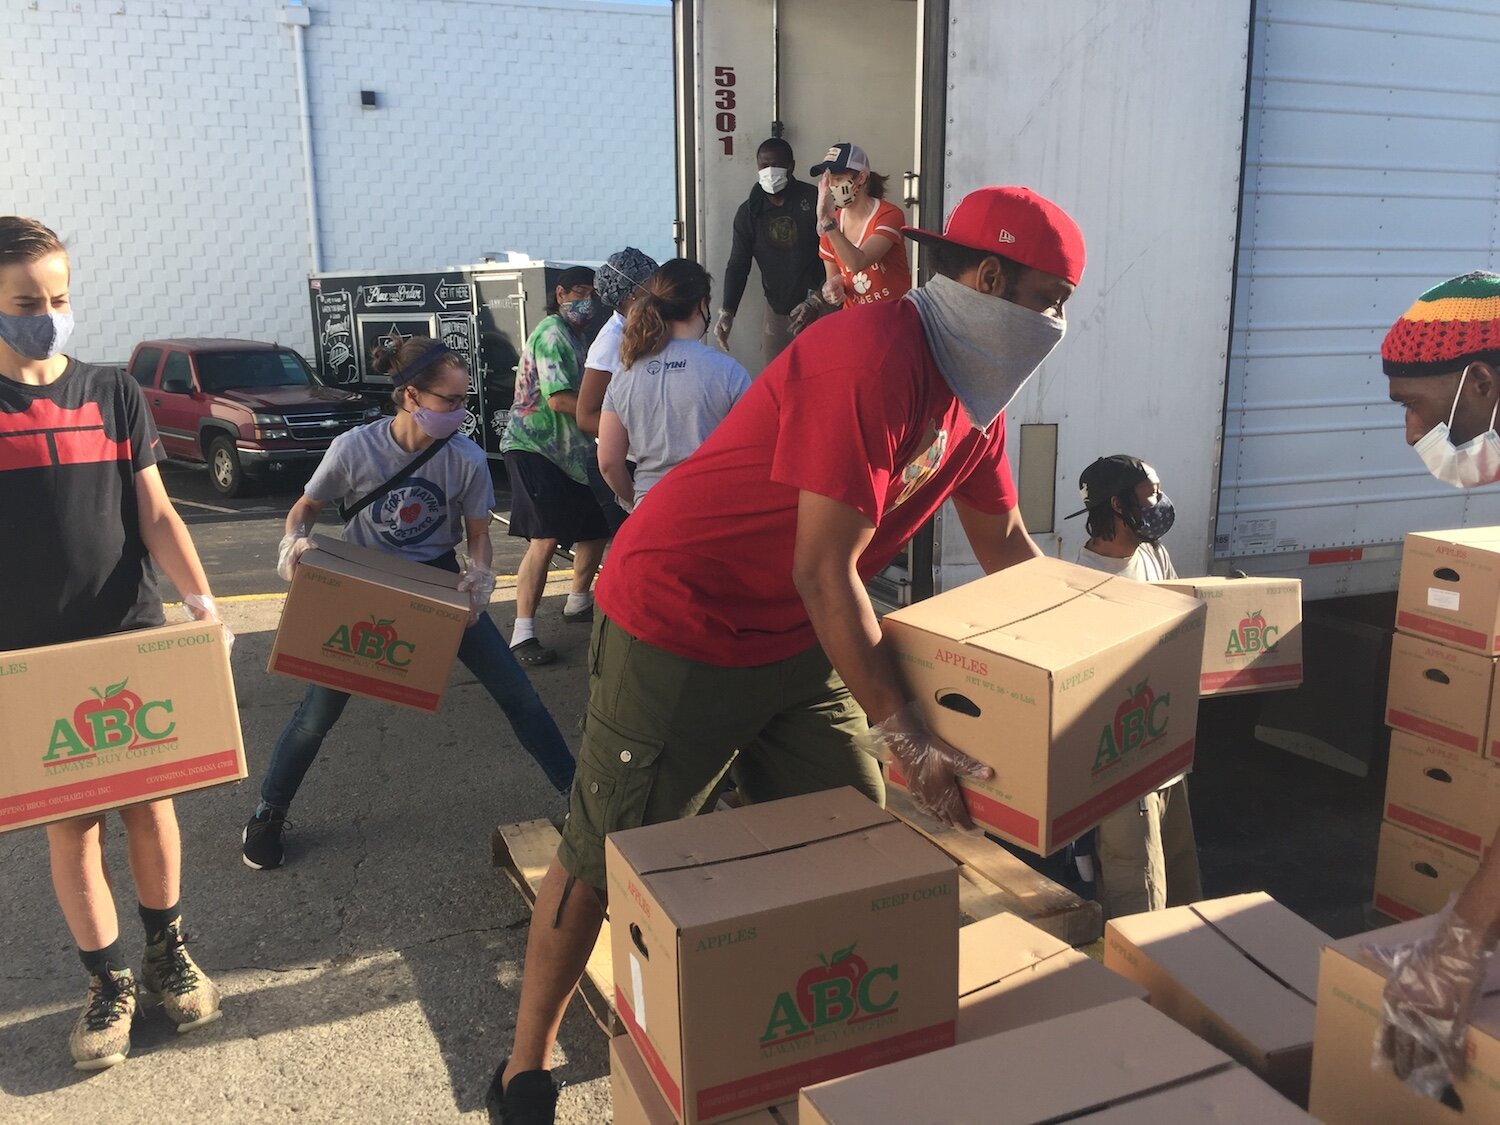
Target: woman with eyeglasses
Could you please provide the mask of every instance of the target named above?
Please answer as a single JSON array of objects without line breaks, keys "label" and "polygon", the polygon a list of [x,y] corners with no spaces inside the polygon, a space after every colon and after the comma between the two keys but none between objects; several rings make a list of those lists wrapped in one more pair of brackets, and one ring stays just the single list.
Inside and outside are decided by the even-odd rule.
[{"label": "woman with eyeglasses", "polygon": [[[461,570],[455,550],[463,540],[469,558],[458,588],[470,594],[470,618],[457,655],[501,707],[522,747],[530,753],[560,793],[571,785],[575,762],[557,727],[486,610],[495,585],[489,525],[494,499],[487,459],[477,444],[458,432],[465,421],[469,374],[465,360],[438,341],[418,337],[378,347],[371,359],[375,371],[392,376],[395,413],[336,437],[288,516],[279,554],[278,574],[289,582],[319,513],[328,502],[352,510],[342,532],[346,541],[456,573]],[[349,694],[313,684],[277,741],[261,790],[261,800],[242,833],[243,859],[248,867],[263,870],[282,866],[287,812],[324,739],[349,701]],[[441,441],[442,445],[405,478],[402,471]]]}]

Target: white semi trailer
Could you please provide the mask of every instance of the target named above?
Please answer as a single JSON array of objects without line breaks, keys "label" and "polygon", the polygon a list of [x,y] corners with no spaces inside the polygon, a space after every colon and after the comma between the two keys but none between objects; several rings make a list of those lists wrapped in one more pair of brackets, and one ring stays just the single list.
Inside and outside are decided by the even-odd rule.
[{"label": "white semi trailer", "polygon": [[[1066,205],[1088,238],[1088,271],[1068,308],[1069,336],[1012,404],[1007,419],[1025,518],[1045,551],[1072,559],[1084,537],[1075,488],[1079,471],[1098,454],[1128,451],[1158,467],[1179,513],[1168,543],[1182,573],[1243,572],[1302,577],[1308,600],[1394,590],[1402,536],[1410,529],[1500,523],[1500,488],[1460,492],[1432,480],[1403,441],[1401,411],[1389,402],[1378,354],[1382,333],[1420,290],[1462,271],[1496,267],[1500,227],[1500,4],[1476,0],[675,0],[680,249],[723,276],[734,211],[755,184],[754,149],[774,132],[792,141],[802,173],[836,140],[857,141],[904,200],[910,220],[934,228],[965,191],[989,183],[1025,183]],[[895,600],[943,589],[979,573],[954,517],[945,512],[890,572]],[[754,372],[761,295],[753,275],[731,344]]]}]

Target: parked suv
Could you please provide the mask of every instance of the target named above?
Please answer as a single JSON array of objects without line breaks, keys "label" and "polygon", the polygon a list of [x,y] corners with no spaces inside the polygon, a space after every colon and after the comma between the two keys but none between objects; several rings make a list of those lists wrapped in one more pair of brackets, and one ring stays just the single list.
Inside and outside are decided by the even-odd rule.
[{"label": "parked suv", "polygon": [[248,477],[269,477],[299,465],[313,466],[337,435],[380,416],[380,407],[373,398],[323,385],[297,351],[278,345],[242,340],[197,338],[144,341],[135,348],[127,371],[141,385],[167,454],[178,459],[207,462],[214,489],[228,497],[242,493]]}]

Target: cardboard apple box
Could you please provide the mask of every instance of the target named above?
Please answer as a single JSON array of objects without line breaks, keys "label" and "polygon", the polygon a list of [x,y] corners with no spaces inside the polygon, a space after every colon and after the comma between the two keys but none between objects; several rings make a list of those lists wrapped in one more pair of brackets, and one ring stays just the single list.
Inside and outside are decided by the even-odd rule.
[{"label": "cardboard apple box", "polygon": [[289,590],[267,669],[341,691],[431,712],[438,710],[468,620],[469,596],[456,590],[460,575],[331,538],[315,536],[315,548],[302,555]]},{"label": "cardboard apple box", "polygon": [[1109,920],[1105,935],[1105,966],[1149,990],[1153,1006],[1242,1063],[1283,1094],[1302,1104],[1307,1100],[1319,955],[1330,937],[1263,893],[1255,892]]},{"label": "cardboard apple box", "polygon": [[1485,655],[1500,655],[1500,527],[1484,527],[1407,534],[1404,545],[1397,602],[1397,628],[1403,631]]},{"label": "cardboard apple box", "polygon": [[1312,1119],[1218,1050],[1137,999],[1124,999],[803,1089],[799,1104],[801,1125],[971,1125],[994,1122],[1016,1125],[1069,1122],[1175,1125],[1179,1122],[1214,1122],[1223,1125],[1305,1125]]},{"label": "cardboard apple box", "polygon": [[1283,690],[1299,686],[1303,678],[1301,581],[1292,579],[1205,577],[1159,581],[1152,584],[1188,594],[1207,604],[1200,692],[1203,696]]},{"label": "cardboard apple box", "polygon": [[1373,1047],[1381,1024],[1382,995],[1389,972],[1367,952],[1366,946],[1397,947],[1419,940],[1432,932],[1433,919],[1419,919],[1332,943],[1322,952],[1309,1110],[1326,1125],[1461,1125],[1500,1121],[1500,959],[1492,959],[1489,974],[1471,1013],[1466,1048],[1468,1072],[1452,1089],[1452,1107],[1413,1092],[1388,1067],[1372,1068]]},{"label": "cardboard apple box", "polygon": [[[882,620],[885,637],[894,650],[906,688],[935,734],[996,770],[993,780],[961,779],[970,814],[979,827],[1045,856],[1088,831],[1111,813],[1187,771],[1193,763],[1206,606],[1188,595],[1047,558],[1037,558],[891,613]],[[898,765],[887,770],[893,784],[906,784]]]},{"label": "cardboard apple box", "polygon": [[1000,914],[965,926],[959,931],[959,989],[958,1042],[966,1042],[1123,999],[1147,1000],[1148,991],[1015,915]]},{"label": "cardboard apple box", "polygon": [[[677,1125],[677,1118],[656,1086],[644,1059],[628,1035],[613,1036],[610,1043],[610,1083],[613,1125]],[[796,1101],[758,1110],[728,1119],[723,1125],[798,1125]]]},{"label": "cardboard apple box", "polygon": [[1497,658],[1484,656],[1415,636],[1397,632],[1392,641],[1385,721],[1394,728],[1446,743],[1478,756],[1486,745]]},{"label": "cardboard apple box", "polygon": [[98,812],[243,779],[247,774],[235,692],[223,626],[195,622],[121,633],[62,645],[0,652],[0,713],[5,719],[0,737],[0,832]]},{"label": "cardboard apple box", "polygon": [[1445,744],[1395,730],[1391,735],[1384,819],[1472,855],[1480,856],[1490,847],[1500,826],[1500,765]]},{"label": "cardboard apple box", "polygon": [[1374,907],[1389,917],[1405,921],[1436,913],[1443,909],[1451,896],[1463,888],[1478,869],[1479,859],[1386,820],[1381,826],[1374,883]]},{"label": "cardboard apple box", "polygon": [[671,1109],[685,1125],[722,1120],[792,1098],[803,1085],[953,1044],[957,1003],[958,888],[955,861],[866,798],[847,788],[614,833],[605,842],[617,1011]]}]

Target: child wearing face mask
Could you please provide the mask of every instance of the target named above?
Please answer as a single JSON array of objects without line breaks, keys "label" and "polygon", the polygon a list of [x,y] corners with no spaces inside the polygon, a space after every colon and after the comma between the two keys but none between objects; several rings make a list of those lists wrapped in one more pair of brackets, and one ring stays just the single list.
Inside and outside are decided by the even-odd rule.
[{"label": "child wearing face mask", "polygon": [[[710,319],[711,279],[700,264],[686,259],[674,259],[663,266],[645,282],[627,320],[620,355],[621,369],[606,391],[601,419],[598,450],[600,471],[626,510],[640,503],[647,491],[671,469],[697,449],[751,385],[747,371],[735,359],[701,342]],[[629,455],[637,465],[633,479],[625,464]]]},{"label": "child wearing face mask", "polygon": [[905,220],[901,209],[884,199],[887,177],[874,173],[862,148],[849,142],[842,142],[830,148],[824,161],[812,167],[811,173],[820,176],[818,206],[819,254],[825,265],[826,282],[820,294],[812,295],[793,315],[793,329],[800,332],[821,307],[844,308],[899,299],[911,289],[912,281],[902,230]]},{"label": "child wearing face mask", "polygon": [[[456,573],[461,569],[455,551],[462,539],[469,559],[458,588],[470,596],[470,618],[457,655],[499,704],[522,747],[530,753],[559,792],[565,792],[573,779],[574,760],[556,725],[486,611],[495,583],[489,525],[494,499],[487,459],[476,443],[458,432],[464,421],[470,374],[463,358],[438,341],[419,337],[378,347],[371,363],[376,371],[393,377],[396,413],[336,437],[287,518],[276,570],[289,582],[300,557],[310,545],[307,537],[324,505],[335,503],[345,521],[343,536],[348,542]],[[326,736],[349,703],[349,694],[313,684],[278,739],[261,788],[261,799],[242,834],[242,859],[252,869],[265,870],[282,866],[288,809]]]}]

